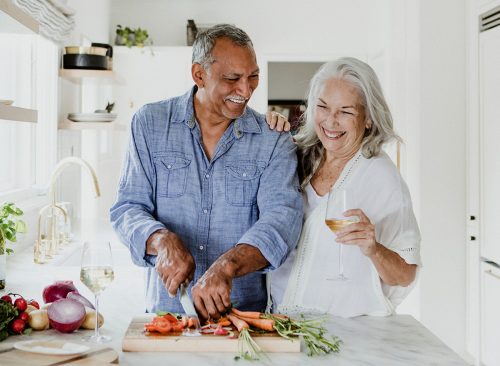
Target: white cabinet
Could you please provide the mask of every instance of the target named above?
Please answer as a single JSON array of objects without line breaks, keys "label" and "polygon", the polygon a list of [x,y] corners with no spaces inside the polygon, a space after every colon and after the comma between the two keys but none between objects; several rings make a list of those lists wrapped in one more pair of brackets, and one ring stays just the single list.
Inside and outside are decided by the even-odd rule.
[{"label": "white cabinet", "polygon": [[114,47],[113,66],[116,73],[120,75],[121,82],[114,86],[113,95],[116,104],[115,108],[121,122],[124,120],[130,122],[134,113],[145,104],[162,100],[184,94],[194,83],[191,77],[191,61],[192,47],[166,47],[140,48]]},{"label": "white cabinet", "polygon": [[481,216],[481,256],[487,259],[500,264],[500,225],[497,224],[500,211],[500,151],[498,147],[498,136],[500,136],[500,111],[499,107],[500,93],[500,26],[480,33],[479,52],[479,85],[480,101],[479,105],[480,115],[480,146]]},{"label": "white cabinet", "polygon": [[500,364],[500,277],[500,268],[483,262],[481,269],[481,340],[481,360],[483,365],[488,366],[499,366]]}]

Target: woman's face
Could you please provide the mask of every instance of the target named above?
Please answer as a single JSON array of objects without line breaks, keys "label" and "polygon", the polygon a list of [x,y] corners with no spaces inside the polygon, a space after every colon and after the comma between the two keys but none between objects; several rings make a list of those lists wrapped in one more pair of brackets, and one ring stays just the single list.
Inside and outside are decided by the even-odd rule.
[{"label": "woman's face", "polygon": [[349,157],[356,153],[360,148],[364,135],[365,128],[371,127],[371,121],[366,121],[365,114],[365,110],[359,93],[356,87],[348,81],[332,78],[326,82],[316,102],[315,111],[315,130],[328,155],[335,157]]}]

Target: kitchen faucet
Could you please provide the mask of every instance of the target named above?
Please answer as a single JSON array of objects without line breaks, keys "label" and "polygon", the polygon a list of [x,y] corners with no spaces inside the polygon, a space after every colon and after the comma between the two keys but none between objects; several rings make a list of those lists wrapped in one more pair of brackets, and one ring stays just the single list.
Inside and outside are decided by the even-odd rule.
[{"label": "kitchen faucet", "polygon": [[[56,251],[59,245],[68,241],[70,233],[59,232],[59,221],[63,218],[66,229],[68,227],[69,217],[67,211],[56,204],[55,184],[59,176],[66,167],[71,164],[75,164],[79,165],[87,171],[92,180],[96,198],[100,196],[100,189],[96,173],[89,163],[80,158],[74,157],[67,157],[58,163],[51,174],[49,190],[50,204],[46,205],[39,211],[38,224],[38,233],[34,248],[34,259],[35,263],[45,263],[47,258],[51,258]],[[46,215],[46,224],[42,226],[42,217]],[[42,227],[45,228],[45,233],[42,234]]]}]

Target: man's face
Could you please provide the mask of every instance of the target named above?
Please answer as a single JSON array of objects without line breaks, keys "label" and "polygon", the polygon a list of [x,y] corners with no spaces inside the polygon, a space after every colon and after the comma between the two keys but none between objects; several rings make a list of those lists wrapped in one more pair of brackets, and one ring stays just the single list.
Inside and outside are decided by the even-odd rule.
[{"label": "man's face", "polygon": [[203,85],[204,93],[204,101],[203,105],[209,109],[209,112],[217,118],[233,120],[241,116],[244,112],[246,106],[254,90],[257,88],[259,80],[259,70],[253,50],[233,44],[229,39],[221,38],[216,41],[212,54],[214,61],[210,66],[208,70],[204,70],[204,81]]}]

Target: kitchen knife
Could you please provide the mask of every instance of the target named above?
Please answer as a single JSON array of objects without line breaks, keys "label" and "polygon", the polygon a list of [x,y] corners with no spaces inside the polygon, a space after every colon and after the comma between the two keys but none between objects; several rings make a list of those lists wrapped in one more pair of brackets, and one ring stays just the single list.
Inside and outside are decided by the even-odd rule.
[{"label": "kitchen knife", "polygon": [[192,318],[194,322],[195,329],[186,328],[182,334],[194,336],[201,335],[200,330],[200,322],[193,303],[187,291],[187,286],[181,284],[179,289],[180,293],[180,302],[187,316]]}]

